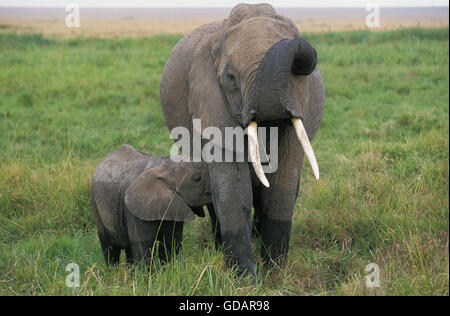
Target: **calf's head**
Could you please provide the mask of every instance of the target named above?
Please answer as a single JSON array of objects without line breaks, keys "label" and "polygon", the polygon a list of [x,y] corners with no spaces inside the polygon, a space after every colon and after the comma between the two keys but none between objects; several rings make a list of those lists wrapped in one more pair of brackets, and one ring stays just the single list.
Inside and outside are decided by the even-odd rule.
[{"label": "calf's head", "polygon": [[125,195],[125,203],[127,207],[134,215],[142,220],[149,221],[157,220],[180,221],[189,221],[195,218],[192,208],[197,208],[211,202],[210,184],[207,169],[204,163],[193,163],[184,162],[176,163],[168,161],[157,166],[147,169],[134,180],[128,189]]}]

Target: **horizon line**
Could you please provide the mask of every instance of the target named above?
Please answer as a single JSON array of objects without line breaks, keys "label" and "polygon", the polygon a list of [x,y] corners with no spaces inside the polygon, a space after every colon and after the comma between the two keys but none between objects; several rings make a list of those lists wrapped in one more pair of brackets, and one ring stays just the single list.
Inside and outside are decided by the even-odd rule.
[{"label": "horizon line", "polygon": [[[80,8],[105,9],[172,9],[230,9],[234,7],[234,6],[167,6],[122,6],[118,5],[114,6],[102,6],[80,5]],[[323,8],[326,9],[338,9],[342,8],[349,9],[363,9],[367,6],[358,5],[354,6],[341,5],[343,6],[324,6],[326,5],[318,6],[306,6],[299,5],[295,6],[273,6],[276,8],[292,8],[315,9]],[[380,8],[449,8],[449,5],[409,5],[380,5]],[[0,3],[0,8],[38,8],[57,9],[67,7],[64,5],[59,6],[19,5],[1,5]]]}]

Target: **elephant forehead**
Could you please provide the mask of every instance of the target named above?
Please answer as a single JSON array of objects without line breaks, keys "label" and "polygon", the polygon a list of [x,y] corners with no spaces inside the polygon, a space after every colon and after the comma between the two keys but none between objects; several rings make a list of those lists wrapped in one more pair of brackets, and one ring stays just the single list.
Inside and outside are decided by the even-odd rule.
[{"label": "elephant forehead", "polygon": [[256,17],[247,20],[231,28],[226,32],[224,42],[222,48],[225,55],[230,56],[234,65],[238,68],[248,66],[249,63],[259,63],[262,59],[267,50],[282,39],[287,38],[293,38],[297,35],[284,20],[270,17]]},{"label": "elephant forehead", "polygon": [[277,14],[274,8],[269,4],[254,4],[256,5],[248,4],[239,4],[233,8],[227,21],[228,25],[232,26],[241,23],[242,21],[251,17],[260,16],[264,15],[273,17]]}]

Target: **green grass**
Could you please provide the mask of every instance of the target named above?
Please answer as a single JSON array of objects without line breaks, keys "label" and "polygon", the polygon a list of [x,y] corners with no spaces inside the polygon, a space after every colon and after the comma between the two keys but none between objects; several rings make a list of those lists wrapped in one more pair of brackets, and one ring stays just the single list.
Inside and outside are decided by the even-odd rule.
[{"label": "green grass", "polygon": [[[362,31],[303,35],[317,48],[327,91],[326,108],[322,123],[313,145],[321,168],[321,180],[317,183],[306,165],[294,219],[289,260],[285,268],[258,272],[258,281],[237,278],[225,264],[222,253],[214,250],[208,220],[200,219],[186,226],[183,252],[171,264],[151,270],[151,275],[144,269],[134,270],[124,265],[109,269],[104,264],[89,206],[89,182],[96,164],[108,153],[125,143],[155,155],[168,154],[172,143],[160,108],[159,93],[160,75],[172,48],[180,37],[172,35],[132,39],[85,39],[63,40],[34,35],[0,34],[0,295],[294,295],[449,295],[448,227],[449,99],[449,33],[446,29],[409,29],[387,32]],[[380,265],[381,289],[365,288],[365,266],[371,262]],[[65,285],[66,265],[72,262],[79,264],[81,271],[81,287],[73,290]]]}]

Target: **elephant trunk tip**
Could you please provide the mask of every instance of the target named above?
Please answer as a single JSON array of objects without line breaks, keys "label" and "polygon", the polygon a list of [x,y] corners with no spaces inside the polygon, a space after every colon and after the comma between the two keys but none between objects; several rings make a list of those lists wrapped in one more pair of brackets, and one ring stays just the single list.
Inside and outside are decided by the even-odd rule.
[{"label": "elephant trunk tip", "polygon": [[316,67],[317,63],[317,53],[314,47],[306,40],[302,38],[297,38],[292,40],[292,45],[296,46],[295,50],[294,58],[291,69],[293,74],[296,76],[306,76],[312,73]]}]

